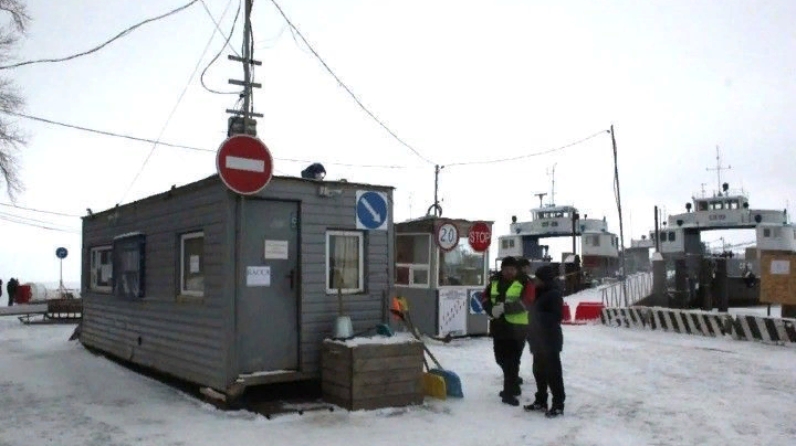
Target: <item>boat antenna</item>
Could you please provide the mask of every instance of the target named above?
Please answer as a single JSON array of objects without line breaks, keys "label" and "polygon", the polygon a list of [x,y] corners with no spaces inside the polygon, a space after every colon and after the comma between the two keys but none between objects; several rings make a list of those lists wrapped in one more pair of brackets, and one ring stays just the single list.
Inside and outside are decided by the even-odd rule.
[{"label": "boat antenna", "polygon": [[717,171],[717,192],[720,196],[722,192],[721,170],[729,170],[733,167],[729,165],[725,167],[722,167],[721,162],[720,150],[718,144],[716,147],[716,168],[706,168],[707,171]]},{"label": "boat antenna", "polygon": [[548,172],[549,173],[547,174],[551,176],[552,183],[551,192],[551,198],[550,202],[551,206],[555,206],[555,170],[557,163],[554,163],[552,167]]},{"label": "boat antenna", "polygon": [[549,194],[545,193],[536,193],[535,196],[539,198],[540,203],[539,207],[542,208],[543,206],[543,197]]}]

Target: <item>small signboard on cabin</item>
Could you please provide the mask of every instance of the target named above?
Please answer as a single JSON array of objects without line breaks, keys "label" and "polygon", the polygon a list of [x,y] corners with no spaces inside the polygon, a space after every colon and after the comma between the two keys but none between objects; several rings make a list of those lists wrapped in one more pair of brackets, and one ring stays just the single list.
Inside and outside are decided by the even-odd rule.
[{"label": "small signboard on cabin", "polygon": [[796,253],[779,253],[761,252],[760,269],[761,274],[760,287],[760,301],[767,303],[789,305],[796,305]]}]

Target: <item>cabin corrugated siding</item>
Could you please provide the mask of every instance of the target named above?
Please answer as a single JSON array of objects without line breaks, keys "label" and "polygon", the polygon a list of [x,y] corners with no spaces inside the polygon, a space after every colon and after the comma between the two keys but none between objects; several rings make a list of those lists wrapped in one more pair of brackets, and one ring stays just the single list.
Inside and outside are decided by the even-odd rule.
[{"label": "cabin corrugated siding", "polygon": [[[158,197],[118,208],[119,218],[111,224],[107,211],[83,222],[83,275],[84,317],[81,341],[85,344],[134,363],[153,368],[192,382],[223,390],[237,378],[234,305],[236,208],[234,197],[217,177],[205,180],[201,186],[191,185],[187,190],[177,189],[171,199]],[[392,188],[324,183],[334,189],[343,189],[343,194],[332,197],[318,196],[318,183],[276,178],[259,194],[260,198],[296,201],[300,203],[300,330],[300,363],[302,372],[319,375],[321,342],[332,334],[338,307],[336,295],[327,295],[325,290],[326,232],[330,230],[356,230],[356,190],[372,190],[386,192],[390,203],[388,229],[384,231],[364,231],[365,273],[365,293],[344,296],[344,310],[352,319],[356,332],[386,321],[387,301],[391,294],[395,274],[391,267],[394,247],[393,228]],[[146,234],[146,297],[138,300],[126,300],[90,290],[90,248],[111,244],[115,236],[136,231]],[[205,294],[203,303],[178,303],[176,298],[179,291],[179,234],[203,229],[205,236]]]},{"label": "cabin corrugated siding", "polygon": [[[231,325],[231,299],[227,298],[229,260],[232,255],[230,238],[231,202],[226,191],[213,182],[183,191],[177,190],[174,197],[149,199],[118,208],[118,218],[110,221],[108,212],[83,220],[83,265],[82,290],[84,310],[81,340],[84,344],[118,357],[196,383],[222,389],[229,381],[229,352]],[[115,236],[136,231],[146,234],[145,298],[129,300],[90,290],[90,250],[94,247],[112,244]],[[200,230],[204,232],[204,254],[205,288],[203,301],[177,303],[179,291],[180,235]]]},{"label": "cabin corrugated siding", "polygon": [[292,200],[300,201],[301,279],[301,299],[299,310],[301,315],[300,354],[301,372],[320,373],[320,350],[323,339],[332,335],[335,320],[338,314],[337,296],[326,294],[325,286],[326,276],[326,231],[331,230],[356,231],[356,190],[382,191],[386,193],[390,204],[387,231],[364,231],[365,293],[344,296],[344,311],[352,320],[355,332],[367,329],[385,321],[387,300],[390,296],[394,272],[391,267],[394,247],[393,228],[392,189],[383,187],[334,184],[328,187],[342,190],[342,195],[331,197],[318,196],[318,184],[304,181],[285,180],[272,182],[260,195],[264,198]]}]

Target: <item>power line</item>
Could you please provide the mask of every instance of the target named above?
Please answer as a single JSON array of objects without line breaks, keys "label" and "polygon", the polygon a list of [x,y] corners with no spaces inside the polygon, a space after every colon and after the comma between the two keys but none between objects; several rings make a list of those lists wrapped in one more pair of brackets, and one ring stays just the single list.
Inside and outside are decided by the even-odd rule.
[{"label": "power line", "polygon": [[[228,8],[232,1],[232,0],[229,1],[221,17],[218,21],[215,18],[204,0],[200,0],[204,9],[209,17],[213,22],[215,26],[219,33],[223,36],[225,34],[221,28],[220,23],[225,15]],[[235,48],[230,45],[228,39],[225,44],[236,56],[240,57],[240,55]],[[241,2],[239,0],[238,4],[240,9]]]},{"label": "power line", "polygon": [[6,207],[13,208],[21,210],[41,213],[59,216],[70,217],[75,217],[79,218],[83,216],[80,215],[50,211],[24,207],[9,203],[4,203],[0,202],[0,206],[4,206]]},{"label": "power line", "polygon": [[[38,117],[21,113],[13,112],[6,110],[0,110],[3,113],[53,125],[97,134],[153,144],[157,142],[158,145],[163,146],[210,153],[216,153],[218,149],[211,149],[159,141],[107,131],[94,129]],[[354,164],[334,162],[325,162],[324,164],[348,167],[371,168],[396,169],[402,169],[406,166],[394,165]],[[309,163],[317,162],[311,160],[287,158],[277,158],[273,158],[278,161]]]},{"label": "power line", "polygon": [[[140,168],[136,174],[128,187],[123,194],[119,202],[122,203],[140,176],[157,148],[159,142],[182,101],[195,76],[199,69],[201,64],[215,37],[218,28],[214,28],[202,52],[176,102],[169,114],[156,140]],[[222,20],[233,0],[229,0],[221,17]],[[204,1],[201,2],[204,6]]]},{"label": "power line", "polygon": [[111,43],[127,35],[136,29],[148,23],[154,22],[168,17],[184,10],[188,8],[200,0],[190,0],[187,4],[155,17],[140,22],[126,29],[107,41],[93,48],[83,52],[60,58],[54,58],[31,60],[4,66],[0,66],[0,70],[15,68],[28,65],[44,63],[54,63],[67,61],[91,54],[100,50]]},{"label": "power line", "polygon": [[316,58],[323,66],[326,70],[349,95],[366,114],[367,114],[379,125],[397,141],[412,152],[419,158],[428,163],[433,165],[436,164],[424,156],[416,149],[402,139],[363,104],[360,100],[346,84],[340,79],[306,39],[301,32],[292,22],[287,16],[280,6],[275,0],[270,0],[272,2],[288,25],[299,37]]},{"label": "power line", "polygon": [[0,213],[0,220],[8,222],[52,231],[70,233],[80,234],[81,232],[76,230],[72,230],[51,226],[47,224],[39,224],[25,221],[9,214],[4,214]]},{"label": "power line", "polygon": [[562,146],[537,152],[506,158],[465,162],[462,162],[445,164],[446,167],[459,166],[475,165],[490,164],[516,161],[557,152],[583,143],[596,137],[609,132],[608,130],[602,130],[589,136],[567,144]]},{"label": "power line", "polygon": [[[213,65],[223,52],[224,48],[228,47],[231,48],[230,41],[235,29],[241,8],[241,1],[239,1],[235,17],[229,33],[226,37],[224,44],[204,69],[200,76],[200,82],[203,88],[207,91],[214,94],[226,95],[233,94],[240,95],[242,92],[228,92],[215,90],[207,86],[204,80],[204,78],[209,68]],[[233,52],[237,55],[238,53],[233,48]],[[223,37],[224,34],[217,26]],[[212,19],[212,13],[211,15],[208,9],[208,12]],[[217,23],[214,18],[212,22]]]}]

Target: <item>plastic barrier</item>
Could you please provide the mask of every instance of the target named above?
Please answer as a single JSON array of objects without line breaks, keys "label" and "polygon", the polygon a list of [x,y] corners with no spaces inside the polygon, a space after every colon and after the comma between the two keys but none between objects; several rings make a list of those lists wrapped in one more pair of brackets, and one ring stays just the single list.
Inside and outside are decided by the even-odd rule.
[{"label": "plastic barrier", "polygon": [[601,318],[601,314],[603,309],[605,308],[603,302],[580,302],[577,307],[575,313],[575,321],[583,321],[596,320]]},{"label": "plastic barrier", "polygon": [[563,306],[563,310],[562,325],[584,325],[585,321],[572,320],[572,317],[570,307],[568,303],[564,302]]},{"label": "plastic barrier", "polygon": [[32,292],[31,287],[29,284],[19,285],[16,291],[13,301],[18,304],[25,304],[30,302],[32,297]]}]

